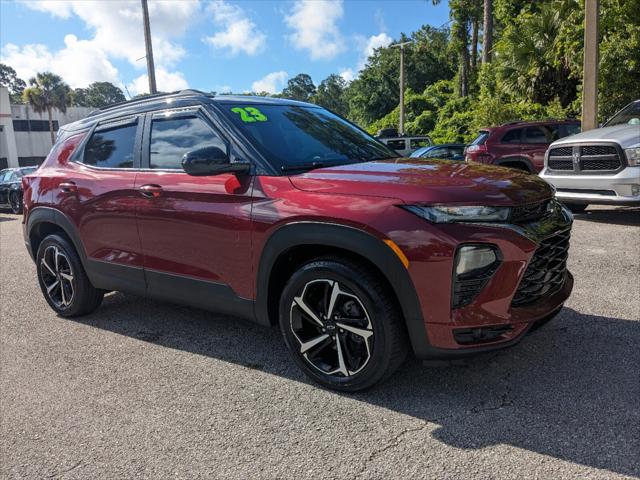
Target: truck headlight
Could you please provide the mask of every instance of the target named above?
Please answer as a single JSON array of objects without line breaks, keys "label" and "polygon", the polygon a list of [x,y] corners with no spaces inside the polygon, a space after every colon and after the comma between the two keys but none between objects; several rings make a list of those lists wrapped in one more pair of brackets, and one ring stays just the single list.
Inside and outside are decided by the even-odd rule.
[{"label": "truck headlight", "polygon": [[636,147],[634,148],[624,149],[627,160],[629,166],[640,166],[640,147]]},{"label": "truck headlight", "polygon": [[510,212],[510,207],[465,206],[419,206],[411,205],[409,206],[403,206],[403,208],[433,223],[473,222],[504,222],[509,218]]}]

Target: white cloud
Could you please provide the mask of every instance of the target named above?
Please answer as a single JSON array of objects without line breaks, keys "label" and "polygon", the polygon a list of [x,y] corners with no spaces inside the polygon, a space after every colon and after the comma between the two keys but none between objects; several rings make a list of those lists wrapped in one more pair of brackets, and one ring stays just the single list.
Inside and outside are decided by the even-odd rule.
[{"label": "white cloud", "polygon": [[350,68],[347,68],[342,70],[339,74],[346,82],[349,82],[353,80],[356,76],[354,70]]},{"label": "white cloud", "polygon": [[[177,71],[171,72],[168,71],[163,68],[156,68],[156,83],[158,91],[171,92],[189,88],[188,84],[182,72]],[[132,83],[128,85],[128,89],[131,95],[135,95],[149,92],[148,76],[145,74],[134,79]]]},{"label": "white cloud", "polygon": [[268,74],[263,78],[252,83],[252,91],[256,93],[266,92],[271,93],[275,93],[279,91],[283,88],[288,76],[287,71],[276,71]]},{"label": "white cloud", "polygon": [[[24,2],[29,8],[45,12],[58,17],[69,18],[74,15],[80,18],[93,33],[93,38],[78,40],[79,45],[88,50],[92,49],[97,57],[126,59],[133,65],[142,69],[146,65],[144,61],[137,61],[145,55],[141,8],[139,0],[113,0],[96,2],[83,0],[60,1],[56,0],[30,0]],[[173,40],[184,33],[200,8],[199,0],[168,0],[160,2],[149,2],[149,9],[155,64],[166,67],[173,65],[185,55],[185,49]]]},{"label": "white cloud", "polygon": [[363,46],[362,55],[358,66],[358,70],[362,70],[365,66],[369,57],[372,55],[377,48],[385,47],[391,44],[393,40],[390,36],[383,32],[377,35],[371,36],[363,42]]},{"label": "white cloud", "polygon": [[38,44],[26,45],[21,48],[13,44],[7,44],[2,50],[2,61],[12,66],[16,71],[19,77],[26,81],[38,72],[50,71],[59,75],[72,87],[83,87],[95,81],[107,81],[117,84],[119,83],[118,72],[105,56],[104,52],[95,49],[91,41],[83,40],[78,40],[76,36],[69,34],[64,37],[65,48],[53,53],[44,45]]},{"label": "white cloud", "polygon": [[328,60],[333,58],[345,49],[344,41],[336,23],[344,14],[342,0],[297,0],[293,7],[293,13],[285,18],[285,24],[294,31],[288,38],[297,50],[308,50],[312,60]]},{"label": "white cloud", "polygon": [[243,52],[248,55],[255,55],[264,49],[266,41],[266,35],[259,30],[254,22],[246,16],[245,12],[238,6],[229,4],[222,0],[217,0],[209,5],[208,10],[213,16],[214,22],[224,29],[204,38],[204,42],[218,49],[229,49],[231,54],[234,55]]}]

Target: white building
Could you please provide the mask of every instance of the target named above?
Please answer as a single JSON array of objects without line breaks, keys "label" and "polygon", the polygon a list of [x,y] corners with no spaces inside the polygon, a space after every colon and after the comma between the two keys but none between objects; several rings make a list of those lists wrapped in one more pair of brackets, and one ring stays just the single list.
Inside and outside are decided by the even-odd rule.
[{"label": "white building", "polygon": [[[7,87],[0,87],[0,169],[11,167],[38,165],[44,160],[52,146],[47,113],[39,114],[34,112],[32,108],[26,105],[11,105]],[[60,126],[76,121],[85,117],[94,109],[85,107],[68,107],[65,114],[53,109],[53,118],[54,128],[56,132]]]}]

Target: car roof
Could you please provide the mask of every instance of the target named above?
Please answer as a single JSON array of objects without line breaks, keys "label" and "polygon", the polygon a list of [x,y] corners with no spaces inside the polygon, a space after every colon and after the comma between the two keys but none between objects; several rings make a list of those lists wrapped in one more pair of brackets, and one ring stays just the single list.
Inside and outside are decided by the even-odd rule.
[{"label": "car roof", "polygon": [[550,119],[549,120],[519,121],[507,122],[497,126],[487,127],[480,128],[479,131],[483,131],[492,132],[498,130],[506,129],[511,127],[516,128],[521,127],[536,126],[552,124],[580,124],[580,121],[576,119]]},{"label": "car roof", "polygon": [[261,96],[239,95],[215,95],[196,90],[191,89],[174,92],[150,95],[140,98],[114,104],[92,111],[86,118],[63,126],[61,130],[70,131],[82,130],[90,127],[96,123],[115,117],[137,114],[169,108],[175,108],[191,106],[201,104],[250,104],[273,105],[304,106],[308,107],[321,108],[317,105],[294,100]]}]

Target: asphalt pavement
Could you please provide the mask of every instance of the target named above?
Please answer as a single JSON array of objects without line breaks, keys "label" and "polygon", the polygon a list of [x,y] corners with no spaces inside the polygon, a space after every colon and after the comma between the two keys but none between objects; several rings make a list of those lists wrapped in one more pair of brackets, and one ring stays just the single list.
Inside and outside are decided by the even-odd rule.
[{"label": "asphalt pavement", "polygon": [[0,478],[63,478],[68,479],[181,478],[280,479],[331,478],[351,479],[502,478],[631,478],[640,476],[640,208],[595,207],[576,217],[569,262],[576,280],[574,293],[559,316],[511,349],[479,357],[457,366],[425,367],[415,360],[407,362],[390,380],[365,393],[349,395],[327,391],[309,382],[291,363],[278,330],[190,308],[156,302],[117,293],[107,296],[101,308],[89,316],[75,319],[58,318],[47,305],[38,288],[34,266],[22,244],[21,217],[0,213]]}]

